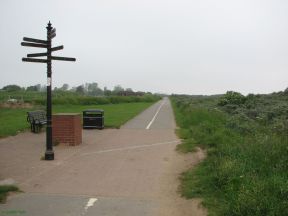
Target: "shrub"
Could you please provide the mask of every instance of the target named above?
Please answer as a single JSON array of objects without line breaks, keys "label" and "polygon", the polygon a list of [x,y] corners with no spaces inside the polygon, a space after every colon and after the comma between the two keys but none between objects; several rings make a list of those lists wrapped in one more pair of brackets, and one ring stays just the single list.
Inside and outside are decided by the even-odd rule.
[{"label": "shrub", "polygon": [[208,208],[210,215],[239,216],[288,215],[288,156],[288,143],[287,96],[276,93],[269,95],[248,96],[252,106],[248,108],[244,102],[235,100],[239,95],[230,100],[229,95],[226,105],[220,106],[220,110],[215,109],[217,105],[209,98],[196,102],[200,98],[184,97],[172,97],[172,103],[175,111],[177,123],[180,127],[179,133],[184,140],[178,149],[185,152],[190,151],[197,145],[207,149],[207,158],[197,167],[182,173],[180,188],[182,195],[188,198],[199,197],[203,198],[203,204]]},{"label": "shrub", "polygon": [[244,104],[246,100],[246,97],[244,96],[240,93],[232,91],[227,91],[227,93],[222,97],[221,97],[219,102],[218,105],[223,106],[228,105],[226,104],[239,105]]}]

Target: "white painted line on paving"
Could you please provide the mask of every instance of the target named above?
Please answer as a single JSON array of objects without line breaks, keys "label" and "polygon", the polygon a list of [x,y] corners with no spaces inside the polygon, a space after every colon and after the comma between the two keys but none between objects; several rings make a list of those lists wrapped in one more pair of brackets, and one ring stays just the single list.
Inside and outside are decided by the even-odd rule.
[{"label": "white painted line on paving", "polygon": [[85,216],[87,213],[89,208],[94,206],[95,202],[99,199],[95,198],[90,198],[87,203],[84,209],[81,214],[81,216]]},{"label": "white painted line on paving", "polygon": [[96,198],[90,198],[87,203],[85,207],[86,212],[88,209],[89,208],[93,206],[94,204],[98,199]]},{"label": "white painted line on paving", "polygon": [[143,148],[155,146],[164,145],[175,143],[179,143],[182,141],[180,140],[173,140],[175,141],[170,141],[157,143],[144,145],[134,146],[119,148],[112,149],[106,150],[102,150],[94,152],[84,153],[79,156],[85,156],[95,154],[107,153],[117,151],[123,151],[133,149]]},{"label": "white painted line on paving", "polygon": [[146,128],[148,131],[155,120],[157,116],[160,111],[160,110],[165,103],[165,101],[163,101],[161,105],[160,105],[152,119],[147,126]]}]

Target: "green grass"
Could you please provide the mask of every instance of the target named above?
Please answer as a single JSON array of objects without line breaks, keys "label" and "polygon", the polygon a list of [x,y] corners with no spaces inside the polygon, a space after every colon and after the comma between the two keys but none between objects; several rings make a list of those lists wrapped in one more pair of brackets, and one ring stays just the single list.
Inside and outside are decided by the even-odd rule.
[{"label": "green grass", "polygon": [[0,137],[4,137],[12,135],[16,135],[18,133],[30,128],[29,124],[27,122],[26,117],[27,119],[27,114],[26,112],[30,110],[28,109],[14,109],[4,108],[0,108],[0,123],[1,121],[0,128]]},{"label": "green grass", "polygon": [[[188,170],[182,174],[180,190],[183,196],[187,198],[199,197],[203,199],[203,205],[208,208],[209,215],[230,216],[239,216],[288,215],[288,140],[287,133],[282,133],[272,130],[271,126],[264,121],[257,119],[251,119],[246,117],[245,113],[249,113],[245,108],[239,107],[237,112],[227,112],[216,106],[217,100],[214,105],[207,99],[207,107],[205,107],[205,101],[201,100],[201,106],[198,106],[197,99],[185,97],[181,99],[174,97],[172,101],[176,117],[177,123],[180,128],[178,131],[179,136],[184,140],[183,144],[179,145],[178,149],[184,152],[192,152],[195,146],[200,146],[207,150],[207,158],[200,165],[193,169]],[[279,125],[282,122],[280,113],[277,119]],[[273,105],[278,106],[275,100]],[[265,106],[263,106],[261,110],[265,110]],[[279,103],[283,103],[281,98]]]},{"label": "green grass", "polygon": [[[69,112],[76,113],[82,113],[83,110],[88,109],[103,109],[105,113],[104,120],[105,118],[105,127],[109,127],[118,128],[127,121],[135,116],[148,107],[154,103],[152,102],[139,102],[135,103],[122,103],[118,104],[96,105],[53,105],[53,113],[65,113]],[[4,137],[12,135],[16,135],[16,134],[25,130],[29,130],[30,126],[26,120],[27,115],[26,112],[30,110],[40,109],[39,108],[25,109],[18,109],[0,108],[0,137]]]},{"label": "green grass", "polygon": [[4,203],[9,192],[13,192],[18,191],[20,190],[15,186],[11,185],[6,185],[8,186],[0,186],[0,203]]},{"label": "green grass", "polygon": [[148,102],[139,102],[135,103],[124,103],[120,104],[98,105],[92,105],[88,106],[74,105],[69,106],[59,105],[55,105],[53,108],[53,112],[56,113],[67,113],[71,112],[74,113],[74,112],[83,114],[82,113],[82,111],[86,109],[103,109],[104,113],[105,127],[119,128],[119,127],[130,119],[134,117],[141,112],[153,104],[154,103]]}]

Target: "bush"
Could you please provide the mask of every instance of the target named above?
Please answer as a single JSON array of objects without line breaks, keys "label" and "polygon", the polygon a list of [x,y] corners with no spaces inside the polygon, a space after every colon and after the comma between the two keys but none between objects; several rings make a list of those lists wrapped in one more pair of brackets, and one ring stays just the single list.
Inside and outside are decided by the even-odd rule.
[{"label": "bush", "polygon": [[[154,102],[161,99],[161,97],[154,95],[149,94],[145,94],[142,96],[102,96],[98,97],[94,96],[88,96],[80,95],[74,92],[66,91],[52,91],[52,103],[56,105],[69,105],[67,104],[76,105],[95,105],[110,104],[140,102]],[[4,91],[0,91],[0,102],[6,102],[10,97],[28,103],[32,103],[32,104],[44,106],[46,103],[46,92],[26,91],[10,91],[12,92]]]},{"label": "bush", "polygon": [[[82,96],[76,96],[70,97],[72,96],[66,97],[61,97],[57,96],[59,97],[53,97],[51,102],[55,105],[69,105],[67,104],[76,105],[97,105],[112,104],[142,102],[154,102],[162,98],[155,96],[118,96],[102,97]],[[45,105],[46,103],[46,98],[41,98],[33,100],[33,103],[37,105]]]},{"label": "bush", "polygon": [[[207,103],[202,99],[196,103],[197,98],[172,96],[172,103],[175,111],[177,123],[180,127],[178,134],[186,140],[177,148],[184,152],[192,151],[196,144],[207,150],[207,158],[197,167],[182,173],[180,188],[182,195],[188,198],[199,197],[203,198],[203,204],[208,208],[210,215],[239,216],[288,215],[288,156],[288,145],[287,100],[286,96],[277,93],[270,95],[248,96],[253,108],[247,106],[240,100],[231,99],[229,104],[224,105],[220,110],[216,109],[218,103],[206,97]],[[234,109],[226,109],[233,105]]]},{"label": "bush", "polygon": [[228,105],[226,104],[235,105],[241,105],[245,103],[246,99],[247,98],[240,93],[231,91],[227,91],[227,93],[222,97],[221,97],[219,102],[218,105],[223,106]]}]

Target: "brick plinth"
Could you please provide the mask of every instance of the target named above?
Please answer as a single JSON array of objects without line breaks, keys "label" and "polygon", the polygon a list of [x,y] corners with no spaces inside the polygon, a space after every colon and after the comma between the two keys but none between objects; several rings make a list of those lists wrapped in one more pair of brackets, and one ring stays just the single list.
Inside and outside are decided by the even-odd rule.
[{"label": "brick plinth", "polygon": [[73,146],[78,145],[82,143],[82,133],[81,118],[81,114],[77,113],[60,113],[58,114],[54,114],[52,117],[52,139],[54,143],[59,144],[65,144],[71,146]]}]

